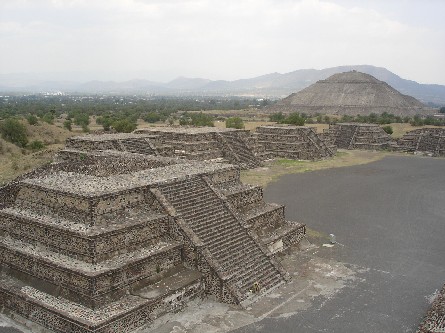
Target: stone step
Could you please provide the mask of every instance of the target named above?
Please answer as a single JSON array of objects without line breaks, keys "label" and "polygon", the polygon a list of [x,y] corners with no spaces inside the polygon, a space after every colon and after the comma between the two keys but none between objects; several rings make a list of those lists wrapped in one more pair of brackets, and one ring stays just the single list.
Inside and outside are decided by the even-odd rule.
[{"label": "stone step", "polygon": [[[2,253],[2,263],[8,267],[51,283],[81,295],[85,298],[92,301],[98,297],[117,289],[123,288],[142,279],[157,275],[157,264],[164,269],[168,269],[181,263],[181,244],[174,242],[160,242],[149,247],[117,256],[112,259],[96,264],[87,263],[52,251],[42,246],[36,246],[14,239],[3,237],[0,246]],[[169,261],[164,260],[166,256],[171,257]]]},{"label": "stone step", "polygon": [[237,247],[248,246],[248,241],[252,242],[244,232],[240,233],[229,239],[220,238],[217,242],[212,243],[209,248],[216,258],[221,259],[225,257],[230,251]]},{"label": "stone step", "polygon": [[165,215],[141,209],[129,209],[125,215],[118,215],[104,228],[100,226],[86,227],[82,224],[51,215],[37,214],[31,211],[14,207],[10,207],[0,210],[0,228],[5,234],[16,239],[25,240],[37,245],[41,244],[55,251],[90,263],[99,262],[123,252],[131,250],[165,234],[168,229],[168,220]]},{"label": "stone step", "polygon": [[233,235],[238,231],[239,231],[239,226],[236,225],[232,223],[226,226],[221,226],[214,228],[209,228],[200,232],[196,232],[200,239],[205,242],[211,244],[211,243],[216,241],[221,237],[229,237]]},{"label": "stone step", "polygon": [[204,220],[201,224],[191,225],[194,231],[199,235],[204,234],[202,233],[209,232],[209,235],[210,234],[219,230],[223,230],[228,228],[231,227],[239,229],[238,221],[234,220],[232,216],[226,216],[222,217],[217,217],[210,221]]},{"label": "stone step", "polygon": [[[93,333],[98,332],[130,332],[145,324],[154,318],[182,307],[188,301],[203,294],[202,276],[198,271],[183,268],[170,275],[166,276],[161,283],[156,283],[143,289],[135,291],[130,295],[126,295],[120,300],[103,306],[95,310],[60,297],[56,297],[26,285],[4,274],[0,278],[0,297],[5,307],[18,314],[50,329],[59,332]],[[171,300],[181,299],[179,302]]]}]

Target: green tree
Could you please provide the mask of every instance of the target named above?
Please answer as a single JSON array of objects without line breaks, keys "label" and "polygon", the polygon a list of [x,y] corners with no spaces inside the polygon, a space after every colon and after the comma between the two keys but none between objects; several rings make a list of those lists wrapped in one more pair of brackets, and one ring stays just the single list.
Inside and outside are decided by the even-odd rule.
[{"label": "green tree", "polygon": [[155,112],[149,112],[143,116],[143,120],[149,123],[153,123],[157,122],[161,120],[161,115],[159,113]]},{"label": "green tree", "polygon": [[64,128],[65,128],[70,131],[72,131],[72,121],[70,119],[66,119],[68,120],[65,120],[63,124]]},{"label": "green tree", "polygon": [[283,121],[286,118],[282,112],[278,112],[280,113],[275,113],[270,115],[269,118],[269,120],[274,122],[278,122],[278,123]]},{"label": "green tree", "polygon": [[86,113],[75,113],[73,118],[74,120],[75,125],[81,126],[82,128],[87,127],[90,123],[89,115]]},{"label": "green tree", "polygon": [[27,145],[28,141],[26,130],[25,126],[18,121],[17,119],[13,118],[7,118],[4,122],[0,124],[0,131],[3,138],[4,139],[13,143],[20,147],[24,147]]},{"label": "green tree", "polygon": [[132,122],[128,119],[121,119],[113,122],[111,126],[118,132],[128,133],[133,131],[137,128],[137,124],[133,122]]},{"label": "green tree", "polygon": [[38,123],[38,119],[35,115],[31,114],[29,115],[28,115],[26,119],[27,119],[28,123],[31,125],[36,125]]},{"label": "green tree", "polygon": [[445,113],[445,105],[443,108],[442,106],[439,110],[440,113]]},{"label": "green tree", "polygon": [[227,128],[244,129],[244,123],[241,117],[230,117],[228,118],[227,118],[225,123]]},{"label": "green tree", "polygon": [[282,121],[283,123],[290,124],[298,126],[302,126],[306,123],[305,122],[306,119],[300,115],[301,114],[294,112],[296,113],[292,113]]}]

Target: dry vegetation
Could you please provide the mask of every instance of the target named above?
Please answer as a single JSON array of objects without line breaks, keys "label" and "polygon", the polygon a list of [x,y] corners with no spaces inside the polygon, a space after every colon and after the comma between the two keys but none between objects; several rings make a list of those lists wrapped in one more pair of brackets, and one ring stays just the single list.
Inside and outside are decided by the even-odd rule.
[{"label": "dry vegetation", "polygon": [[80,129],[75,129],[71,132],[65,129],[57,122],[53,125],[41,122],[35,125],[29,125],[28,122],[23,120],[22,124],[26,126],[29,142],[36,140],[43,142],[46,146],[41,150],[37,151],[21,148],[0,138],[0,186],[22,174],[47,163],[51,162],[56,152],[64,147],[64,143],[67,137],[81,134]]}]

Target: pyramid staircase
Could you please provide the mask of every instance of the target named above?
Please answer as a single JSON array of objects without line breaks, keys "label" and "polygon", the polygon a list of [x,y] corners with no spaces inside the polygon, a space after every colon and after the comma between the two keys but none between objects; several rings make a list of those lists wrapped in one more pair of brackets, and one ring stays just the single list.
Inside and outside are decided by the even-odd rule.
[{"label": "pyramid staircase", "polygon": [[149,140],[144,138],[132,138],[130,139],[123,139],[118,141],[123,151],[125,151],[133,153],[137,153],[147,155],[159,155],[155,147],[151,144]]},{"label": "pyramid staircase", "polygon": [[253,286],[258,286],[260,290],[256,291],[262,294],[270,291],[284,282],[283,271],[251,235],[246,228],[217,193],[202,177],[195,177],[170,184],[160,186],[159,190],[180,217],[184,220],[187,226],[210,253],[219,270],[224,271],[229,278],[224,281],[233,292],[237,302],[245,305],[257,296],[252,292]]},{"label": "pyramid staircase", "polygon": [[257,158],[254,154],[253,149],[247,145],[247,138],[243,139],[239,137],[240,133],[233,131],[234,132],[226,132],[216,133],[217,138],[223,145],[223,152],[226,156],[225,157],[230,163],[234,163],[240,165],[240,167],[246,169],[259,167],[261,164]]},{"label": "pyramid staircase", "polygon": [[336,146],[341,149],[356,149],[375,150],[387,148],[390,143],[391,138],[380,126],[372,124],[346,123],[339,123],[335,124],[331,124],[328,129],[324,131],[324,135],[332,138]]}]

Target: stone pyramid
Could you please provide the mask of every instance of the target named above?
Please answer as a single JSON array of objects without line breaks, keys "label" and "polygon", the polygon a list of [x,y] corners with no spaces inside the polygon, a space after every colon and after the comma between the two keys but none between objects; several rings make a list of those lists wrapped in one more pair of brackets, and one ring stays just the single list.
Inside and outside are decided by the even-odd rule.
[{"label": "stone pyramid", "polygon": [[337,115],[356,115],[360,114],[365,115],[372,113],[380,114],[386,112],[402,116],[420,114],[429,114],[434,113],[433,109],[426,106],[411,96],[404,95],[399,92],[386,83],[377,79],[371,75],[355,71],[335,74],[325,80],[321,80],[306,88],[285,98],[269,109],[272,112],[283,112],[285,113],[296,112],[311,114],[319,113]]}]

